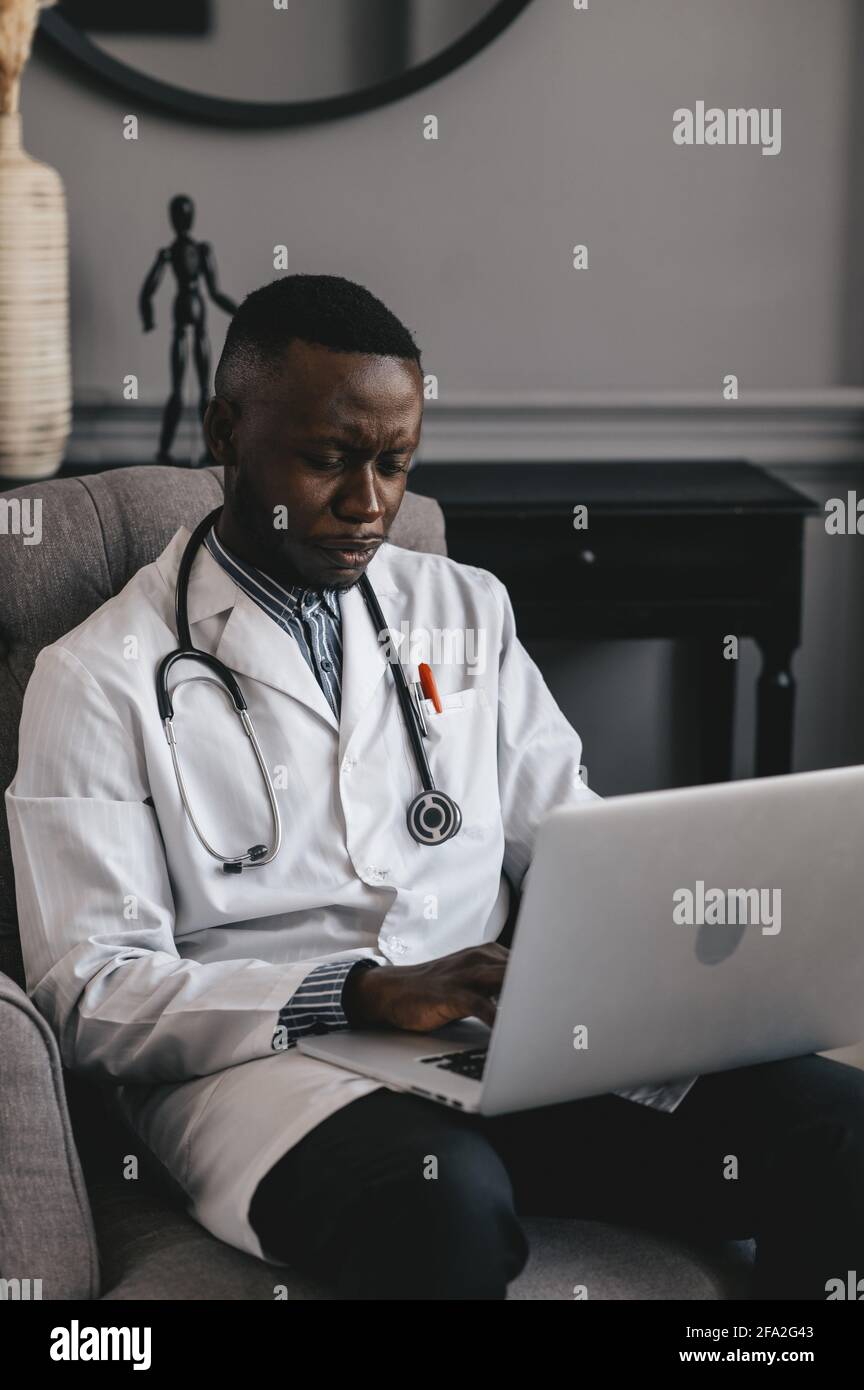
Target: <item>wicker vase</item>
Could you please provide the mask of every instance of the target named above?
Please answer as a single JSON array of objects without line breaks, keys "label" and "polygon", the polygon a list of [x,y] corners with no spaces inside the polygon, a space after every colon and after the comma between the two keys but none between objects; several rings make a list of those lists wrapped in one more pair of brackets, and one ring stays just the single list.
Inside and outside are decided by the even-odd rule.
[{"label": "wicker vase", "polygon": [[54,169],[28,156],[21,147],[21,115],[17,112],[0,115],[0,476],[24,480],[52,476],[62,463],[71,420],[71,385],[68,320],[68,236],[65,194],[62,180]]}]

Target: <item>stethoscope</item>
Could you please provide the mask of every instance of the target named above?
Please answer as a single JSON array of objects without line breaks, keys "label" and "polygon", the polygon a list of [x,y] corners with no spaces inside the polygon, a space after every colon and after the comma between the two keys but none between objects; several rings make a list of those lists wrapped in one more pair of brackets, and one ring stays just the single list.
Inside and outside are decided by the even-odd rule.
[{"label": "stethoscope", "polygon": [[[224,873],[239,873],[247,866],[265,866],[277,856],[282,843],[282,823],[274,790],[242,691],[232,671],[214,656],[193,646],[190,634],[187,603],[189,579],[195,555],[222,508],[218,507],[204,518],[193,531],[181,557],[175,592],[175,615],[179,647],[161,660],[156,675],[157,702],[170,751],[181,800],[195,835],[209,855],[221,862]],[[213,682],[229,696],[254,752],[267,792],[272,824],[272,847],[258,843],[239,856],[224,856],[207,841],[194,816],[178,758],[172,698],[168,690],[168,676],[173,665],[180,660],[198,661],[211,669],[216,678]],[[457,835],[463,819],[458,804],[448,795],[435,787],[422,739],[428,736],[420,702],[421,692],[416,686],[413,698],[402,664],[396,656],[391,662],[397,695],[423,789],[407,807],[407,827],[413,839],[420,845],[438,845]],[[366,573],[357,583],[377,632],[388,632],[387,624]]]}]

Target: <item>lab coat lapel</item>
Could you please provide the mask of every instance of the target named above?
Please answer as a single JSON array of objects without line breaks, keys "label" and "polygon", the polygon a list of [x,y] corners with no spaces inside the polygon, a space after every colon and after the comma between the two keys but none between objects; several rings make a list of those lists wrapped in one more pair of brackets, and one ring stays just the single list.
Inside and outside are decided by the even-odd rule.
[{"label": "lab coat lapel", "polygon": [[[198,625],[211,616],[231,609],[214,654],[239,677],[247,676],[282,692],[301,703],[337,730],[337,719],[292,634],[283,629],[240,588],[202,546],[196,555],[190,576],[188,596],[188,613],[193,643],[204,650],[209,650]],[[157,561],[157,567],[173,596],[180,559],[191,532],[182,526]]]},{"label": "lab coat lapel", "polygon": [[316,678],[305,659],[293,634],[283,629],[242,590],[236,587],[236,599],[216,649],[218,659],[240,676],[245,675],[285,693],[317,714],[336,730],[338,726],[336,717]]},{"label": "lab coat lapel", "polygon": [[[389,664],[385,647],[378,639],[377,629],[357,584],[341,595],[343,656],[342,697],[340,729],[340,757],[344,755],[359,724],[387,671]],[[397,637],[400,630],[401,608],[404,598],[393,581],[389,564],[390,543],[384,542],[366,568],[373,589],[380,602],[387,625]]]}]

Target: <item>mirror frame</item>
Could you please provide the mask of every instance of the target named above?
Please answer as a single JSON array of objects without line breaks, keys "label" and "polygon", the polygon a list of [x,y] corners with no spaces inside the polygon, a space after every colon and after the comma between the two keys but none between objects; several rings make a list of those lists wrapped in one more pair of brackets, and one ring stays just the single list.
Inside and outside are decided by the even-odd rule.
[{"label": "mirror frame", "polygon": [[400,99],[431,84],[470,60],[504,31],[532,0],[500,0],[478,24],[435,56],[399,75],[354,93],[298,102],[249,102],[198,93],[152,78],[101,50],[86,34],[60,15],[48,10],[41,11],[38,33],[50,41],[52,47],[111,86],[130,93],[150,104],[186,119],[227,126],[260,127],[289,126],[341,118],[378,107]]}]

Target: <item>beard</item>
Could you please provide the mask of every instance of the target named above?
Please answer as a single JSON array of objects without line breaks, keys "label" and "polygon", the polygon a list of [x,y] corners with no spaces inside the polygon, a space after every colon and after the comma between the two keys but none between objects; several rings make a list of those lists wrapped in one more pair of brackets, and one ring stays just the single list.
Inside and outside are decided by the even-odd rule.
[{"label": "beard", "polygon": [[236,470],[226,471],[225,501],[236,523],[242,529],[257,552],[254,564],[280,583],[286,583],[286,576],[295,576],[286,587],[298,585],[319,591],[327,587],[345,593],[359,583],[359,578],[351,581],[325,583],[323,579],[307,580],[300,576],[297,564],[297,549],[302,550],[302,543],[297,541],[289,530],[274,528],[272,511],[257,493],[255,483],[241,463]]},{"label": "beard", "polygon": [[272,523],[272,515],[257,493],[253,482],[243,465],[239,465],[236,471],[226,472],[225,500],[236,522],[259,551],[262,561],[260,568],[267,570],[267,561],[275,562],[279,568],[291,567],[290,554],[290,537],[288,531],[276,529]]}]

